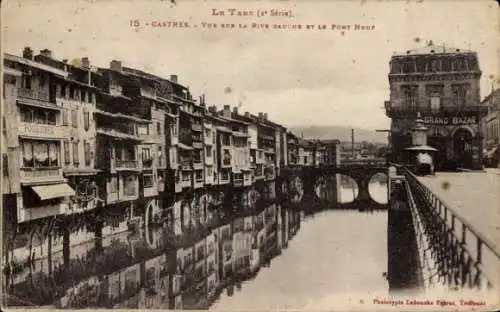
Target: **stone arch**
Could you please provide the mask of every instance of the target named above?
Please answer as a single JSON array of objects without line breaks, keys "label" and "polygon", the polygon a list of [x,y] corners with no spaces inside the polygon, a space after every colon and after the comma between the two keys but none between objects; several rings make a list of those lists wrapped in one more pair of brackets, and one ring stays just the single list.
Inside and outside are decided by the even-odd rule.
[{"label": "stone arch", "polygon": [[473,139],[474,138],[476,137],[476,132],[473,127],[472,127],[468,125],[461,125],[456,127],[451,130],[450,135],[453,138],[455,136],[456,132],[462,129],[465,130],[469,131]]},{"label": "stone arch", "polygon": [[368,205],[368,207],[382,205],[375,200],[370,193],[369,189],[369,185],[372,178],[378,173],[382,173],[387,175],[387,169],[383,168],[353,168],[352,174],[347,174],[355,180],[358,186],[358,194],[354,201],[355,206],[361,202]]},{"label": "stone arch", "polygon": [[287,181],[287,183],[288,193],[293,204],[294,203],[298,203],[301,201],[304,196],[304,183],[301,177],[296,175],[292,175]]}]

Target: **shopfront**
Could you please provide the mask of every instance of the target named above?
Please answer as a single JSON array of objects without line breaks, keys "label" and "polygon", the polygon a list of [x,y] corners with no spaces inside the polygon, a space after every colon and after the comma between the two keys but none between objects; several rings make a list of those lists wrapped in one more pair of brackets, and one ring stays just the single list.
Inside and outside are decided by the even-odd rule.
[{"label": "shopfront", "polygon": [[482,147],[479,121],[479,117],[477,113],[472,113],[466,114],[462,113],[454,115],[431,115],[422,117],[425,126],[429,128],[428,135],[428,144],[438,150],[435,157],[437,170],[456,169],[460,168],[467,169],[480,169],[482,166]]}]

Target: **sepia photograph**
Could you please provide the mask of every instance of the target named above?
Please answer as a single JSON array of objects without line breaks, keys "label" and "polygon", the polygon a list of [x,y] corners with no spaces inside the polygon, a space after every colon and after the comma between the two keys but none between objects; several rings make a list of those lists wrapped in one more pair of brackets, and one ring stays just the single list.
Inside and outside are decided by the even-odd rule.
[{"label": "sepia photograph", "polygon": [[40,309],[130,309],[241,311],[489,311],[500,309],[500,10],[498,1],[482,0],[123,0],[9,0],[1,2],[1,165],[1,310]]}]

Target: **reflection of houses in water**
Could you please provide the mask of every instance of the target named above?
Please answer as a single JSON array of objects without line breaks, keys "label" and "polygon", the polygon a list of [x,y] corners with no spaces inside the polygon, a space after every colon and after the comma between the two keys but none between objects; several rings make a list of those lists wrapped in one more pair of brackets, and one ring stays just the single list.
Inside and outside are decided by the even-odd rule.
[{"label": "reflection of houses in water", "polygon": [[[45,260],[45,264],[32,269],[31,276],[36,277],[27,282],[25,275],[15,280],[13,285],[8,286],[15,296],[38,305],[54,305],[58,307],[75,308],[101,307],[158,309],[175,308],[208,308],[226,287],[231,294],[231,288],[250,278],[257,273],[261,265],[268,265],[270,261],[296,232],[300,222],[299,212],[285,210],[273,204],[262,209],[247,212],[240,216],[227,219],[212,229],[186,231],[182,236],[175,235],[173,229],[155,228],[131,236],[127,233],[106,237],[100,244],[92,243],[70,259],[59,258],[55,254]],[[77,247],[71,247],[71,256],[77,251]],[[25,287],[29,283],[34,284],[29,288]]]}]

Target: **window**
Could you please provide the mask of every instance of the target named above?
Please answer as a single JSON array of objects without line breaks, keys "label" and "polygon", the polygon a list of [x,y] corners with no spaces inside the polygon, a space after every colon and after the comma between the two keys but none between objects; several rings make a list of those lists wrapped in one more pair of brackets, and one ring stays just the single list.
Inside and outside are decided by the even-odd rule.
[{"label": "window", "polygon": [[22,77],[22,87],[26,89],[31,89],[32,87],[32,78],[31,73],[24,73]]},{"label": "window", "polygon": [[69,165],[70,163],[70,152],[69,141],[64,141],[63,145],[64,151],[64,161],[66,165]]},{"label": "window", "polygon": [[71,86],[70,87],[70,99],[75,100],[77,100],[77,93],[78,93],[75,87]]},{"label": "window", "polygon": [[455,103],[455,104],[457,107],[461,107],[465,105],[466,103],[466,99],[468,88],[466,85],[454,85],[453,87],[452,85],[452,90]]},{"label": "window", "polygon": [[85,142],[84,145],[84,152],[85,162],[85,166],[90,166],[91,164],[91,146],[89,142]]},{"label": "window", "polygon": [[74,109],[71,111],[72,125],[75,128],[79,127],[78,126],[77,110]]},{"label": "window", "polygon": [[205,146],[205,153],[207,158],[210,158],[212,155],[212,147],[210,146]]},{"label": "window", "polygon": [[141,135],[149,135],[149,127],[146,125],[138,125],[137,128],[138,134]]},{"label": "window", "polygon": [[175,123],[173,124],[171,124],[170,127],[172,137],[177,137],[177,128]]},{"label": "window", "polygon": [[116,176],[111,176],[110,181],[110,193],[118,193],[118,180]]},{"label": "window", "polygon": [[177,162],[177,155],[176,150],[177,149],[173,148],[171,149],[170,150],[170,163],[172,164],[176,164]]},{"label": "window", "polygon": [[80,93],[81,93],[80,95],[80,99],[82,102],[86,102],[87,100],[88,95],[86,91],[82,89]]},{"label": "window", "polygon": [[197,182],[199,182],[203,180],[203,171],[199,170],[195,172],[195,178]]},{"label": "window", "polygon": [[212,171],[213,171],[212,167],[206,167],[206,175],[207,177],[211,177],[212,175]]},{"label": "window", "polygon": [[403,63],[403,72],[406,73],[410,73],[414,72],[415,68],[415,63],[410,61]]},{"label": "window", "polygon": [[430,97],[430,101],[431,111],[436,112],[440,110],[440,94],[438,93],[432,93]]},{"label": "window", "polygon": [[417,109],[417,88],[412,86],[404,86],[403,88],[402,86],[404,96],[404,100],[406,108],[407,109],[413,111]]},{"label": "window", "polygon": [[56,115],[55,111],[50,110],[46,110],[38,108],[31,108],[27,109],[23,107],[20,112],[22,121],[28,123],[33,123],[49,125],[56,125]]},{"label": "window", "polygon": [[153,187],[154,183],[154,179],[153,174],[144,174],[143,179],[143,184],[144,188],[148,188]]},{"label": "window", "polygon": [[150,148],[143,148],[142,151],[142,158],[143,162],[144,162],[151,159],[151,155]]},{"label": "window", "polygon": [[157,122],[157,131],[158,135],[161,135],[162,134],[161,127],[161,123],[159,122]]},{"label": "window", "polygon": [[67,98],[67,86],[65,85],[61,85],[60,94],[62,98]]},{"label": "window", "polygon": [[33,141],[30,140],[22,142],[23,167],[34,167],[38,168],[49,167],[58,167],[59,163],[59,156],[58,147],[57,143],[53,142]]},{"label": "window", "polygon": [[158,150],[157,154],[158,156],[158,160],[159,166],[163,166],[163,153],[162,146],[158,146]]},{"label": "window", "polygon": [[73,164],[76,166],[80,165],[79,164],[79,143],[77,142],[73,142]]},{"label": "window", "polygon": [[85,111],[84,114],[84,127],[85,131],[88,131],[90,126],[90,115],[88,111]]},{"label": "window", "polygon": [[62,114],[62,120],[63,118],[62,122],[63,126],[68,126],[69,124],[69,113],[68,109],[63,109]]}]

